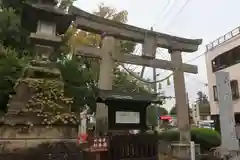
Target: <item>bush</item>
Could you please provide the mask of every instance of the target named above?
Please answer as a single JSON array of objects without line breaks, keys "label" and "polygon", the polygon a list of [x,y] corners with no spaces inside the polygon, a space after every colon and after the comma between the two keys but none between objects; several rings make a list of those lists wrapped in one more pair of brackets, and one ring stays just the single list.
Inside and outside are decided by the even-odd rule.
[{"label": "bush", "polygon": [[[207,151],[213,147],[216,147],[220,145],[221,143],[221,138],[218,132],[214,130],[205,128],[195,128],[191,130],[191,138],[196,144],[200,144],[201,150],[202,152]],[[179,141],[179,132],[177,131],[166,131],[168,132],[161,133],[159,136],[161,140],[169,141],[170,142]]]},{"label": "bush", "polygon": [[196,128],[191,130],[191,137],[192,139],[195,143],[200,144],[201,149],[205,151],[207,151],[213,147],[217,147],[220,146],[221,142],[221,138],[219,133],[216,131],[211,129],[203,128]]}]

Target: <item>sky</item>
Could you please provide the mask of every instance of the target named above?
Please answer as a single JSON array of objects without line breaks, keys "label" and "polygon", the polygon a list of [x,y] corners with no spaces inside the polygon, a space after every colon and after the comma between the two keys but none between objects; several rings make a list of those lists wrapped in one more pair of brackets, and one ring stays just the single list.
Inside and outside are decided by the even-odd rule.
[{"label": "sky", "polygon": [[[116,8],[119,11],[124,10],[128,10],[128,24],[147,29],[153,27],[155,31],[166,33],[187,38],[198,38],[203,39],[203,43],[199,48],[199,50],[193,53],[183,53],[183,61],[193,64],[198,66],[198,74],[195,75],[191,74],[185,74],[186,91],[188,94],[190,104],[193,104],[196,100],[198,90],[208,94],[208,89],[206,85],[207,81],[207,77],[204,54],[205,52],[205,45],[232,30],[240,25],[240,19],[238,16],[240,12],[239,8],[240,4],[240,0],[161,0],[150,0],[146,1],[132,0],[92,0],[88,1],[82,0],[77,0],[74,5],[85,11],[91,12],[97,9],[97,7],[101,2],[108,6]],[[171,78],[169,86],[166,81],[162,83],[162,87],[161,91],[165,91],[165,96],[174,96],[174,90],[173,81]],[[169,100],[162,106],[169,110],[175,103],[174,99]],[[159,80],[165,77],[171,72],[162,70],[157,70],[157,73],[160,73]],[[169,54],[162,51],[165,53],[158,53],[156,57],[164,59],[169,59]],[[145,78],[152,78],[152,69],[146,68]],[[181,9],[186,1],[189,1],[182,10]]]}]

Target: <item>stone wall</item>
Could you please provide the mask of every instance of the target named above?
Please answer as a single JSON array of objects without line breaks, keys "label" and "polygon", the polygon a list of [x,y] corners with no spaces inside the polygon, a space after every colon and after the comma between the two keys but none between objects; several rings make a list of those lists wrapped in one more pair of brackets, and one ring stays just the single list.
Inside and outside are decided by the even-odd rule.
[{"label": "stone wall", "polygon": [[21,149],[30,147],[34,147],[42,143],[47,142],[68,141],[76,141],[77,135],[77,126],[67,126],[61,125],[63,126],[58,125],[60,126],[55,126],[51,128],[47,128],[44,126],[37,126],[33,127],[28,132],[25,130],[21,128],[24,128],[20,126],[16,127],[4,126],[0,127],[0,153],[4,151],[15,151]]}]

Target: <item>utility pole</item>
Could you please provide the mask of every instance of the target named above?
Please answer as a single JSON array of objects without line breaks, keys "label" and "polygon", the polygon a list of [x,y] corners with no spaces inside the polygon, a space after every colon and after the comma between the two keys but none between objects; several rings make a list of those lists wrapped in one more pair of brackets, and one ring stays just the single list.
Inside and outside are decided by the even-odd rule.
[{"label": "utility pole", "polygon": [[[160,107],[158,104],[156,108],[155,106],[155,112],[157,113],[156,116],[157,114],[156,118],[157,124],[156,122],[155,131],[156,129],[156,128],[160,126],[160,122],[159,117],[160,116],[159,113],[160,108],[158,107]],[[156,68],[153,68],[153,81],[156,82],[157,79],[156,74]],[[155,93],[159,92],[157,90],[157,83],[154,83],[152,84],[153,86],[154,93]]]}]

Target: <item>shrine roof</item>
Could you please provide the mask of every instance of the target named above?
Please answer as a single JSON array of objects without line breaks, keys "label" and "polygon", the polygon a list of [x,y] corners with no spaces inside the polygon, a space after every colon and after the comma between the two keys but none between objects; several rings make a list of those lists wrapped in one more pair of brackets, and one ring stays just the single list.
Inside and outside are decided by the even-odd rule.
[{"label": "shrine roof", "polygon": [[118,92],[111,90],[99,90],[98,93],[97,102],[115,101],[120,101],[137,102],[153,103],[157,103],[162,104],[162,100],[159,100],[156,94],[142,93],[124,92]]}]

